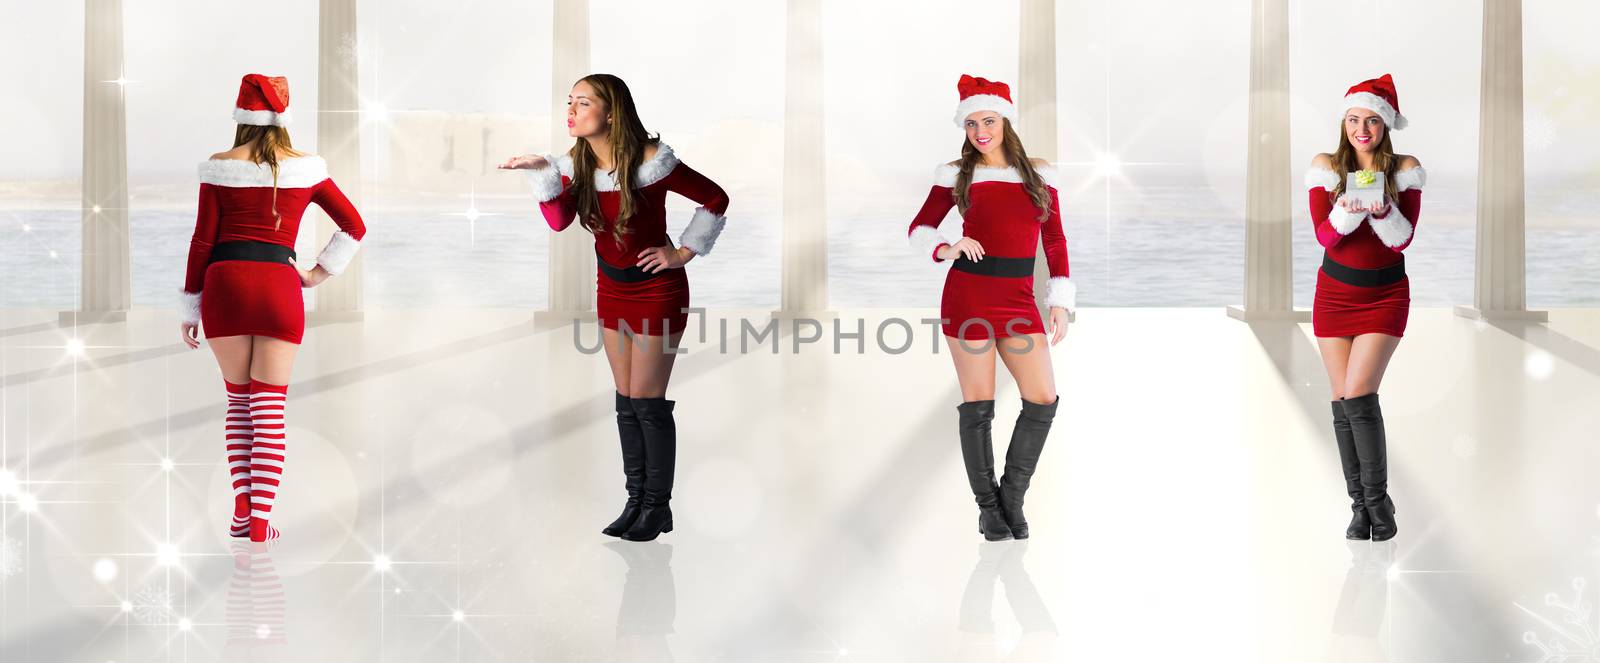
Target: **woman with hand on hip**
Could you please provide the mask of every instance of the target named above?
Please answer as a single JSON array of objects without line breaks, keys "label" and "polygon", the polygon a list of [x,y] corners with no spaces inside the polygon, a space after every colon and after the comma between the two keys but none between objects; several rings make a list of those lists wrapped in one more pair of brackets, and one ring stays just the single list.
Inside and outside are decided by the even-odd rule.
[{"label": "woman with hand on hip", "polygon": [[1411,296],[1402,251],[1411,244],[1427,175],[1416,158],[1394,153],[1390,132],[1406,127],[1392,78],[1387,74],[1349,88],[1341,111],[1339,146],[1333,154],[1317,154],[1306,176],[1314,233],[1326,252],[1318,274],[1313,310],[1313,328],[1331,385],[1333,423],[1341,464],[1353,515],[1345,533],[1348,539],[1389,540],[1397,533],[1394,504],[1388,494],[1385,429],[1377,393],[1383,374],[1405,330]]},{"label": "woman with hand on hip", "polygon": [[[691,299],[684,265],[711,250],[724,225],[729,198],[717,184],[679,161],[671,148],[647,132],[639,118],[630,90],[618,76],[594,73],[576,82],[568,98],[566,124],[575,143],[565,154],[515,156],[499,168],[527,170],[542,213],[552,230],[562,231],[576,221],[594,237],[597,256],[597,311],[616,391],[615,398],[627,498],[623,511],[602,533],[633,541],[647,541],[673,529],[670,501],[676,454],[675,402],[664,398]],[[665,201],[670,191],[700,204],[675,247],[667,235]]]},{"label": "woman with hand on hip", "polygon": [[[230,535],[258,542],[279,538],[270,521],[286,461],[285,412],[288,379],[304,330],[303,288],[313,287],[343,270],[354,256],[366,231],[359,213],[330,178],[323,158],[293,150],[286,127],[291,119],[287,79],[251,74],[243,78],[233,115],[237,125],[233,148],[199,164],[200,192],[196,227],[188,255],[181,324],[182,339],[191,349],[199,347],[201,325],[225,380],[228,404],[225,427],[226,447],[234,498],[234,512]],[[311,269],[301,269],[295,260],[294,247],[304,210],[315,202],[339,226]]]},{"label": "woman with hand on hip", "polygon": [[[940,303],[943,328],[954,362],[964,402],[958,406],[961,449],[968,481],[979,507],[979,531],[988,541],[1029,537],[1029,527],[1021,508],[1058,405],[1049,348],[1064,339],[1076,291],[1069,277],[1067,247],[1062,227],[1054,169],[1043,160],[1030,160],[1012,126],[1018,115],[1005,84],[963,75],[958,84],[961,100],[954,121],[966,131],[960,159],[937,167],[929,196],[907,232],[916,252],[937,262],[952,261]],[[1004,475],[996,481],[990,425],[994,415],[996,350],[1018,385],[1023,404],[1006,453]],[[1049,314],[1049,339],[1034,296],[1034,258],[1042,238],[1049,274],[1046,298]],[[943,243],[937,227],[953,207],[963,218],[963,238],[954,244]]]}]

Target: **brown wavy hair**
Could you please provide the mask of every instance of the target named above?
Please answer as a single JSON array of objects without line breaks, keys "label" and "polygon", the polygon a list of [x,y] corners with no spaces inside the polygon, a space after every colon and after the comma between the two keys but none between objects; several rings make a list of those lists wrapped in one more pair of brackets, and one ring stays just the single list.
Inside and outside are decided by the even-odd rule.
[{"label": "brown wavy hair", "polygon": [[[628,222],[634,214],[638,204],[634,190],[637,171],[644,160],[645,146],[659,144],[661,137],[649,133],[639,119],[636,106],[630,90],[622,79],[614,75],[601,73],[584,76],[579,82],[588,82],[593,89],[610,121],[607,137],[610,145],[613,168],[610,173],[620,192],[620,204],[616,219],[611,222],[611,236],[620,245],[624,235],[632,232]],[[597,158],[587,139],[579,138],[568,153],[572,160],[573,176],[571,185],[577,206],[577,216],[582,226],[597,235],[604,230],[607,221],[603,218],[594,180]]]},{"label": "brown wavy hair", "polygon": [[[1003,129],[1002,149],[1008,164],[1018,170],[1021,174],[1024,186],[1032,202],[1040,210],[1039,223],[1047,220],[1050,214],[1050,196],[1045,183],[1026,153],[1021,141],[1008,120],[1002,117]],[[969,191],[975,169],[982,156],[978,149],[963,137],[959,170],[954,189],[958,211],[964,215],[970,205]]]},{"label": "brown wavy hair", "polygon": [[[1355,147],[1349,140],[1348,134],[1344,127],[1344,120],[1341,118],[1339,128],[1339,145],[1331,157],[1333,168],[1338,180],[1331,194],[1336,198],[1343,195],[1346,184],[1347,173],[1360,170]],[[1385,194],[1392,200],[1399,199],[1394,178],[1399,165],[1391,141],[1391,131],[1386,125],[1383,136],[1374,153],[1374,167],[1384,173],[1384,182]]]},{"label": "brown wavy hair", "polygon": [[299,152],[293,149],[291,140],[286,128],[279,126],[264,126],[240,124],[236,129],[234,148],[246,145],[250,145],[250,160],[258,164],[263,163],[268,164],[273,174],[272,212],[276,221],[275,230],[281,227],[281,218],[276,207],[277,189],[277,181],[279,170],[279,153],[283,152],[291,156],[301,156]]}]

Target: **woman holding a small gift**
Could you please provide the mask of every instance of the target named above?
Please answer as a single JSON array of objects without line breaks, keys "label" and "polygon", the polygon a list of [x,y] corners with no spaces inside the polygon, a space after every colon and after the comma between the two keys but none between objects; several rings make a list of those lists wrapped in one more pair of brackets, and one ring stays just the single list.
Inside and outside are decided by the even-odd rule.
[{"label": "woman holding a small gift", "polygon": [[1326,252],[1318,274],[1313,310],[1313,327],[1332,388],[1333,427],[1353,516],[1345,533],[1348,539],[1388,540],[1396,536],[1395,507],[1387,492],[1385,431],[1377,393],[1384,371],[1405,330],[1410,298],[1402,251],[1411,243],[1427,175],[1416,158],[1394,153],[1390,131],[1405,128],[1392,78],[1387,74],[1349,88],[1341,112],[1339,146],[1333,154],[1317,154],[1306,176],[1315,235]]},{"label": "woman holding a small gift", "polygon": [[[724,226],[730,197],[715,182],[681,162],[670,147],[645,129],[627,84],[612,74],[591,74],[574,83],[567,101],[566,128],[575,141],[564,153],[512,157],[499,168],[527,170],[543,218],[554,232],[577,224],[594,237],[597,260],[597,312],[616,390],[615,403],[627,499],[619,517],[601,530],[603,534],[633,541],[649,541],[674,529],[669,501],[674,480],[676,451],[675,402],[664,397],[691,302],[686,263],[710,252]],[[699,204],[675,247],[667,232],[666,198],[672,192]]]}]

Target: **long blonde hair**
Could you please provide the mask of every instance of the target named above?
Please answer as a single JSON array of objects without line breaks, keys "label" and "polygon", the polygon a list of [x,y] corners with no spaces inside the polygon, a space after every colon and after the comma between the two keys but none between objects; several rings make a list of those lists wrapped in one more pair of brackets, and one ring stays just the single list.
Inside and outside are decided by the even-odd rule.
[{"label": "long blonde hair", "polygon": [[[1336,198],[1344,194],[1347,173],[1360,170],[1355,147],[1350,141],[1341,118],[1339,146],[1332,155],[1333,170],[1338,178],[1332,194]],[[1391,141],[1391,131],[1385,126],[1382,139],[1374,151],[1374,168],[1385,175],[1385,194],[1391,199],[1398,199],[1395,178],[1398,162]]]},{"label": "long blonde hair", "polygon": [[[1032,203],[1040,210],[1039,223],[1047,220],[1050,214],[1050,195],[1043,179],[1026,153],[1019,136],[1014,131],[1009,121],[1002,117],[1003,129],[1002,149],[1008,164],[1018,170],[1022,177],[1023,183]],[[960,213],[965,214],[970,205],[969,191],[975,168],[983,155],[969,140],[963,139],[961,157],[958,164],[959,170],[954,189],[957,206]]]},{"label": "long blonde hair", "polygon": [[[628,222],[635,212],[637,204],[634,186],[637,171],[644,160],[645,146],[660,143],[659,135],[651,135],[639,119],[636,106],[630,90],[621,78],[610,74],[591,74],[579,80],[591,84],[609,119],[608,137],[613,168],[611,174],[620,194],[620,203],[616,219],[611,223],[613,239],[620,245],[623,235],[631,232]],[[587,140],[579,138],[568,152],[573,164],[572,186],[577,206],[577,218],[586,230],[598,234],[605,226],[594,181],[598,158]]]},{"label": "long blonde hair", "polygon": [[281,228],[281,218],[276,207],[279,167],[279,151],[284,152],[292,156],[301,155],[292,148],[292,143],[286,128],[279,126],[264,126],[240,124],[236,129],[234,148],[250,144],[250,160],[255,163],[266,163],[273,173],[272,213],[276,221],[274,230]]}]

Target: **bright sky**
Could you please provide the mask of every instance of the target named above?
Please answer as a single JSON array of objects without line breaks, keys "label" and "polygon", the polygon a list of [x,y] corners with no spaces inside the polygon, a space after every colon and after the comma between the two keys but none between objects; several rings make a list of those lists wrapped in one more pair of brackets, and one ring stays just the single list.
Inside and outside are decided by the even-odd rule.
[{"label": "bright sky", "polygon": [[[1064,0],[1058,4],[1060,160],[1085,161],[1102,151],[1178,174],[1232,177],[1242,170],[1248,69],[1249,3],[1131,0],[1112,3]],[[1016,81],[1016,4],[943,0],[825,0],[827,132],[833,165],[865,171],[924,171],[954,155],[961,137],[950,123],[959,73]],[[1399,150],[1419,155],[1431,172],[1469,179],[1476,166],[1480,6],[1469,0],[1351,0],[1341,3],[1292,3],[1293,160],[1298,164],[1334,145],[1338,101],[1348,85],[1388,71],[1395,76],[1411,129],[1396,135]],[[648,127],[712,153],[740,153],[771,165],[782,146],[784,2],[678,0],[671,3],[592,2],[593,69],[620,74],[632,84]],[[315,108],[316,1],[288,0],[243,12],[238,4],[177,0],[125,0],[130,168],[135,177],[192,176],[193,162],[227,146],[233,129],[229,114],[240,75],[255,72],[289,76],[296,109]],[[549,90],[549,2],[388,0],[361,3],[361,59],[364,92],[390,108],[543,115],[557,108]],[[0,109],[0,179],[73,179],[81,166],[82,2],[0,1],[0,81],[7,93]],[[1592,183],[1599,173],[1600,122],[1600,42],[1589,33],[1600,21],[1600,2],[1524,2],[1529,178]],[[302,109],[295,130],[300,145],[314,146],[315,117]]]}]

